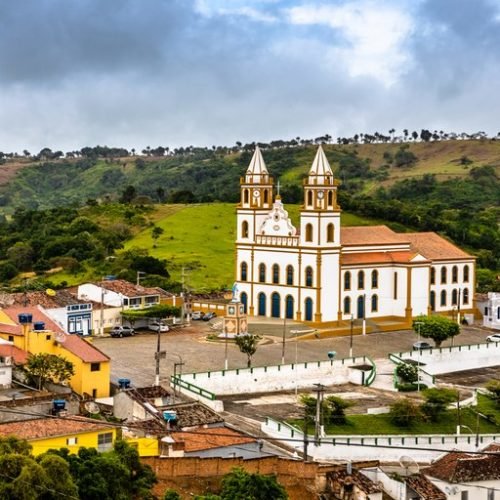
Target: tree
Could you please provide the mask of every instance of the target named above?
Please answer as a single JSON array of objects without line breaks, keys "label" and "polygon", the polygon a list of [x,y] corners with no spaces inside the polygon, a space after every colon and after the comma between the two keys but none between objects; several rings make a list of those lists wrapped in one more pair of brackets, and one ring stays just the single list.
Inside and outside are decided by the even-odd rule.
[{"label": "tree", "polygon": [[137,192],[135,187],[131,185],[128,185],[122,193],[119,201],[123,204],[128,204],[132,202],[137,195]]},{"label": "tree", "polygon": [[50,381],[56,383],[63,383],[70,379],[75,373],[73,363],[61,356],[45,353],[38,353],[40,354],[30,355],[25,366],[25,369],[28,375],[32,380],[36,381],[39,389],[43,387],[45,383]]},{"label": "tree", "polygon": [[168,489],[167,491],[166,489],[164,496],[163,495],[163,500],[182,500],[182,498],[179,493],[172,489]]},{"label": "tree", "polygon": [[152,230],[152,237],[155,243],[154,242],[154,247],[156,247],[156,243],[159,237],[164,233],[164,229],[158,226],[154,226]]},{"label": "tree", "polygon": [[390,406],[389,416],[391,421],[396,425],[402,427],[409,427],[412,425],[422,417],[422,413],[419,407],[411,399],[403,398],[398,400]]},{"label": "tree", "polygon": [[249,473],[241,468],[234,468],[232,472],[224,476],[220,496],[221,500],[285,500],[289,498],[283,486],[279,484],[275,476],[268,476],[255,473]]},{"label": "tree", "polygon": [[447,406],[457,398],[457,391],[452,389],[435,388],[424,389],[423,394],[425,401],[420,407],[424,415],[429,418],[433,422],[437,422],[446,410]]},{"label": "tree", "polygon": [[328,420],[333,424],[344,424],[346,420],[345,410],[353,405],[353,403],[342,398],[337,396],[329,396],[322,402],[328,411]]},{"label": "tree", "polygon": [[415,365],[408,363],[400,363],[396,368],[396,374],[403,382],[411,384],[418,381],[418,369]]},{"label": "tree", "polygon": [[460,332],[460,326],[454,321],[442,316],[418,316],[413,322],[412,328],[416,333],[420,332],[420,335],[425,338],[430,338],[434,341],[437,348],[441,346],[442,342],[459,334]]},{"label": "tree", "polygon": [[255,353],[257,349],[260,338],[259,336],[251,334],[238,335],[235,340],[236,344],[239,348],[240,352],[247,356],[247,367],[251,367],[252,358]]},{"label": "tree", "polygon": [[500,380],[498,379],[494,379],[492,380],[491,380],[487,383],[486,388],[492,395],[492,399],[496,402],[497,406],[500,406]]}]

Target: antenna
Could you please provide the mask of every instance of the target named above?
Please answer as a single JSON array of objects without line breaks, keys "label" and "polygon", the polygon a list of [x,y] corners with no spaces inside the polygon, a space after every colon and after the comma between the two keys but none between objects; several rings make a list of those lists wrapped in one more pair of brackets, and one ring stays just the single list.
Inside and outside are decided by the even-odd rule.
[{"label": "antenna", "polygon": [[[419,465],[418,464],[412,457],[408,456],[401,456],[399,459],[399,464],[404,468],[406,472],[405,475],[408,476],[408,473],[413,474],[418,474],[420,469]],[[413,467],[413,472],[411,468],[411,467]]]}]

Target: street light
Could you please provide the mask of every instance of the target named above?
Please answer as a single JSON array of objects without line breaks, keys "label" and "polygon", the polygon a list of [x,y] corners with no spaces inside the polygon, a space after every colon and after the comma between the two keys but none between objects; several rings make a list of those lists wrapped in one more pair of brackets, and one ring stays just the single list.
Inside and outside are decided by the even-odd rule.
[{"label": "street light", "polygon": [[179,354],[175,353],[171,353],[171,354],[176,356],[179,358],[179,362],[174,363],[174,387],[173,398],[173,402],[174,404],[176,399],[177,377],[177,369],[179,366],[180,370],[179,372],[181,376],[182,374],[182,367],[183,367],[185,363],[184,363],[182,358]]},{"label": "street light", "polygon": [[355,315],[351,314],[350,323],[350,342],[349,357],[352,358],[353,356],[353,330],[354,316]]},{"label": "street light", "polygon": [[284,365],[285,363],[285,347],[286,327],[286,307],[285,305],[285,310],[283,327],[282,346],[282,353],[281,364]]},{"label": "street light", "polygon": [[417,392],[420,392],[420,372],[421,358],[422,350],[420,344],[420,328],[423,323],[418,321],[414,323],[417,327],[418,341],[417,339],[418,351],[418,355],[417,374]]}]

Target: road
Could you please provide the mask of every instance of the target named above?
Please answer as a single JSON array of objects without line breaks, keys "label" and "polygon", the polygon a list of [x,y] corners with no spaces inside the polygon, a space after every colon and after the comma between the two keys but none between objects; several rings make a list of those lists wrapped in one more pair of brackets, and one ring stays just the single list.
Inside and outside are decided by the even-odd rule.
[{"label": "road", "polygon": [[[161,350],[166,351],[166,358],[161,360],[160,379],[163,385],[168,385],[168,378],[173,373],[174,363],[185,362],[182,371],[191,372],[223,369],[225,358],[225,343],[206,341],[206,335],[212,332],[206,322],[193,322],[192,326],[161,334]],[[120,378],[130,378],[134,386],[146,386],[154,383],[155,373],[154,354],[156,350],[157,333],[139,333],[135,337],[117,338],[104,337],[94,339],[94,345],[111,357],[112,361],[111,369],[113,382]],[[326,360],[329,351],[337,351],[337,357],[348,357],[349,351],[350,337],[295,341],[290,330],[301,327],[295,324],[287,326],[285,349],[285,363]],[[385,333],[375,333],[364,336],[353,336],[353,355],[368,355],[374,358],[385,358],[388,353],[409,350],[418,337],[410,330]],[[253,366],[276,364],[281,363],[283,322],[270,320],[265,323],[257,321],[251,325],[251,331],[263,335],[264,339],[253,358]],[[455,345],[460,345],[483,342],[489,333],[477,327],[465,327],[455,341]],[[246,356],[240,353],[236,346],[230,343],[227,347],[229,368],[246,367]],[[449,341],[442,346],[450,345]]]}]

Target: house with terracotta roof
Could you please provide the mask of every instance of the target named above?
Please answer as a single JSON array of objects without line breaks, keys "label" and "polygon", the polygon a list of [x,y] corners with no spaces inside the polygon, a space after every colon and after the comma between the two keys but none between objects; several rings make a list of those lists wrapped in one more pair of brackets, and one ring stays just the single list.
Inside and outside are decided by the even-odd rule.
[{"label": "house with terracotta roof", "polygon": [[[110,358],[86,340],[76,335],[67,334],[64,330],[48,316],[41,306],[31,307],[11,306],[0,310],[0,338],[11,342],[16,351],[17,360],[21,362],[31,354],[48,353],[63,357],[74,364],[75,373],[69,381],[71,389],[81,395],[86,395],[94,398],[109,396],[110,386]],[[27,317],[29,318],[29,322],[24,321]],[[22,322],[20,316],[25,317]]]},{"label": "house with terracotta roof", "polygon": [[67,418],[43,418],[4,423],[0,423],[0,437],[14,436],[26,440],[31,444],[33,455],[39,455],[51,449],[68,448],[71,453],[77,453],[81,447],[92,447],[102,452],[111,450],[117,437],[117,428],[105,422],[95,421],[74,416]]},{"label": "house with terracotta roof", "polygon": [[460,315],[474,313],[475,258],[436,233],[398,233],[386,226],[341,227],[341,211],[337,196],[338,182],[335,178],[321,145],[303,184],[304,202],[301,208],[299,225],[295,227],[290,218],[258,147],[240,184],[241,198],[237,210],[236,255],[236,278],[241,302],[248,315],[292,319],[330,327],[346,327],[353,320],[388,330],[409,326],[415,316],[435,313],[453,316],[460,321]]},{"label": "house with terracotta roof", "polygon": [[433,464],[422,471],[433,484],[446,494],[446,498],[464,500],[494,500],[500,497],[500,443],[492,443],[481,450],[482,454],[465,453],[457,451],[450,452],[437,459]]}]

